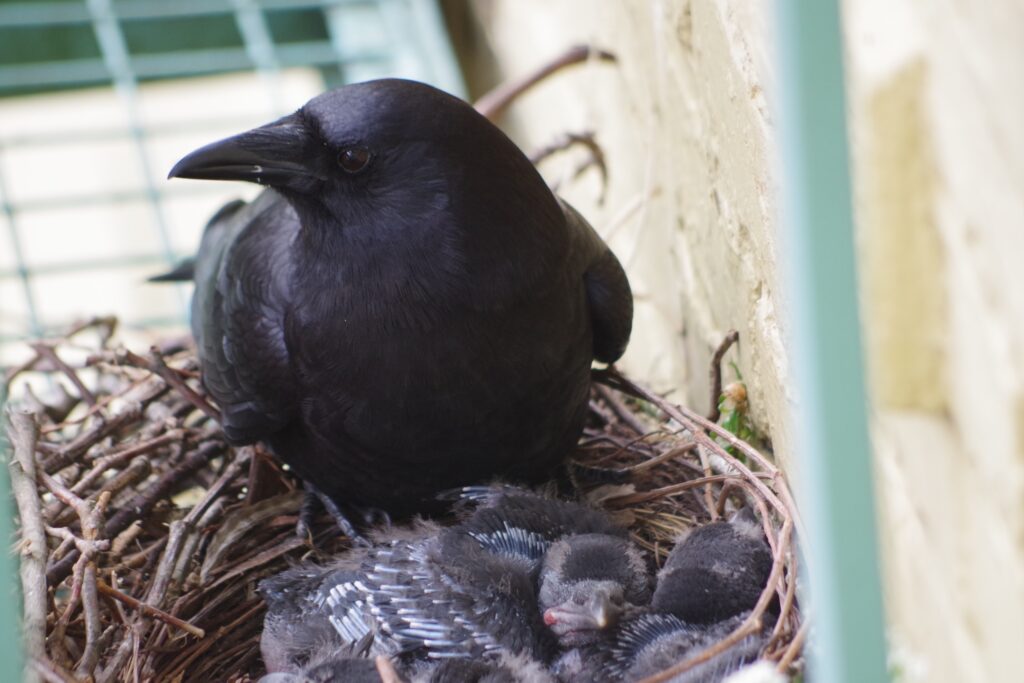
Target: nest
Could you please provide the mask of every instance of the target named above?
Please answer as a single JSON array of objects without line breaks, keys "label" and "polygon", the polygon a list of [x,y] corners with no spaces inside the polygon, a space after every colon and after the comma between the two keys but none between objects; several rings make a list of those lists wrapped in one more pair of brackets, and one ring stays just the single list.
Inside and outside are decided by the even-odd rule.
[{"label": "nest", "polygon": [[[348,544],[326,516],[316,520],[309,539],[294,534],[302,499],[300,483],[259,447],[229,448],[217,424],[217,410],[203,397],[195,356],[187,342],[168,342],[142,356],[112,343],[116,321],[101,318],[77,326],[61,339],[36,342],[31,360],[6,372],[6,387],[14,385],[19,408],[9,412],[10,475],[19,515],[18,549],[24,598],[24,639],[29,665],[46,681],[249,681],[263,673],[258,647],[264,606],[255,589],[260,580],[308,557],[322,558],[344,550]],[[759,630],[762,616],[772,603],[781,612],[763,656],[787,672],[798,666],[806,628],[797,606],[794,527],[800,523],[783,475],[767,457],[710,419],[669,402],[610,369],[596,372],[590,420],[575,460],[583,466],[620,469],[627,483],[590,486],[590,499],[627,519],[635,539],[661,564],[682,530],[721,517],[730,508],[750,503],[758,508],[775,559],[769,581],[753,613],[737,630],[705,652],[647,681],[666,680]]]}]

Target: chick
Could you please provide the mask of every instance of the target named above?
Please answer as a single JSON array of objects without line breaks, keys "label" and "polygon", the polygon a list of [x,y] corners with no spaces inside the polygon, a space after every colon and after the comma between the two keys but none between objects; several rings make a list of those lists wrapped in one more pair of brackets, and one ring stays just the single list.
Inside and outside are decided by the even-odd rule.
[{"label": "chick", "polygon": [[544,557],[538,596],[538,606],[542,610],[544,623],[555,635],[562,650],[580,647],[597,641],[622,618],[636,612],[650,601],[650,580],[645,559],[638,548],[627,539],[612,535],[595,533],[569,536],[551,545]]},{"label": "chick", "polygon": [[[442,529],[432,522],[378,536],[370,547],[353,550],[326,567],[302,565],[263,582],[260,588],[269,606],[261,645],[269,671],[309,671],[314,652],[331,644],[348,649],[372,635],[366,654],[389,656],[408,664],[423,660],[515,656],[547,664],[564,648],[588,642],[615,624],[628,610],[650,601],[650,580],[643,555],[605,515],[574,503],[553,501],[534,494],[497,496],[452,528]],[[613,533],[572,534],[574,523],[578,529],[605,529]]]},{"label": "chick", "polygon": [[523,488],[499,485],[460,488],[448,495],[461,501],[463,509],[475,506],[454,528],[459,532],[471,536],[487,551],[521,562],[523,567],[536,576],[540,569],[542,559],[552,543],[568,535],[594,533],[626,538],[628,533],[604,512],[576,502],[555,499]]},{"label": "chick", "polygon": [[771,571],[772,557],[761,527],[751,508],[747,507],[736,513],[729,522],[716,522],[696,528],[679,540],[659,574],[658,585],[652,600],[652,607],[655,612],[672,614],[690,623],[713,623],[752,609],[759,598]]},{"label": "chick", "polygon": [[[556,672],[566,681],[632,681],[658,673],[685,659],[695,656],[732,632],[749,616],[766,584],[772,563],[770,551],[752,511],[744,509],[727,522],[718,522],[699,527],[677,542],[658,577],[658,582],[649,608],[624,619],[598,642],[562,656],[555,665]],[[709,683],[718,681],[755,659],[769,636],[774,619],[767,614],[762,629],[719,654],[671,679],[672,683]]]}]

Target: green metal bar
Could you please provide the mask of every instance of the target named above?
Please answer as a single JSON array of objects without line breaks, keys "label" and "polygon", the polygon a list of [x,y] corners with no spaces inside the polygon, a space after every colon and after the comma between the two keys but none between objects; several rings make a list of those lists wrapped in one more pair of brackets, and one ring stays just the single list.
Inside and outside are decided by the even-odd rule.
[{"label": "green metal bar", "polygon": [[[157,269],[168,260],[164,254],[143,253],[137,254],[118,255],[114,257],[83,259],[70,262],[61,262],[50,264],[36,265],[32,266],[32,277],[41,277],[49,275],[60,275],[68,273],[88,271],[108,271],[113,269],[126,268],[142,265],[152,265]],[[0,270],[0,279],[13,277],[21,274],[21,269],[11,270]],[[172,260],[183,258],[187,255],[173,255]]]},{"label": "green metal bar", "polygon": [[882,607],[877,555],[870,444],[867,429],[855,271],[841,36],[837,0],[777,0],[783,176],[788,284],[794,303],[794,362],[799,400],[797,467],[803,508],[810,538],[805,540],[810,588],[810,614],[813,621],[810,668],[811,680],[832,683],[869,683],[887,681]]},{"label": "green metal bar", "polygon": [[138,110],[137,82],[125,40],[111,0],[87,0],[87,6],[93,18],[93,27],[107,68],[128,112],[130,129],[143,175],[148,198],[153,209],[153,214],[161,243],[169,259],[172,253],[171,241],[159,194],[153,183],[152,165],[145,143],[145,133]]},{"label": "green metal bar", "polygon": [[[88,10],[80,1],[76,0],[68,2],[28,2],[0,4],[0,27],[14,27],[51,26],[89,24],[93,20]],[[117,4],[117,15],[126,20],[195,17],[230,13],[234,10],[230,0],[123,0]],[[316,9],[342,5],[370,4],[368,0],[256,0],[259,7],[265,10],[287,10]]]},{"label": "green metal bar", "polygon": [[281,66],[276,56],[272,37],[263,12],[254,0],[232,0],[238,29],[243,38],[245,49],[267,87],[272,111],[283,113],[284,100],[280,76]]},{"label": "green metal bar", "polygon": [[419,35],[423,43],[423,53],[429,61],[430,81],[439,88],[464,99],[467,97],[467,90],[450,40],[438,0],[409,0],[411,4],[411,13]]},{"label": "green metal bar", "polygon": [[[168,224],[159,191],[154,182],[153,165],[147,148],[145,132],[138,105],[138,84],[125,38],[118,18],[115,14],[112,0],[85,0],[93,21],[93,27],[105,62],[112,78],[114,86],[127,110],[131,134],[142,174],[146,194],[165,259],[169,264],[175,259]],[[183,297],[179,296],[179,302],[183,315],[187,315],[188,308]]]},{"label": "green metal bar", "polygon": [[91,85],[108,82],[109,78],[102,59],[77,59],[50,62],[21,64],[12,66],[0,66],[0,90],[36,87],[75,85]]},{"label": "green metal bar", "polygon": [[0,385],[0,461],[0,538],[3,544],[0,553],[0,633],[0,681],[17,681],[23,678],[23,656],[20,630],[21,598],[20,583],[10,540],[13,536],[13,514],[7,465],[7,459],[10,455],[10,444],[7,438],[7,427],[4,408],[7,402],[6,390]]},{"label": "green metal bar", "polygon": [[[41,329],[39,321],[38,311],[31,285],[30,274],[27,268],[18,228],[18,217],[14,206],[9,200],[9,194],[5,186],[2,150],[0,148],[0,207],[7,219],[9,234],[15,259],[18,266],[15,274],[21,282],[29,318],[31,334],[38,335]],[[6,538],[0,535],[0,539]]]},{"label": "green metal bar", "polygon": [[[90,128],[80,130],[61,130],[24,134],[15,133],[9,137],[0,137],[0,143],[4,148],[60,146],[90,142],[121,140],[130,136],[131,132],[123,128]],[[217,118],[199,119],[186,122],[149,125],[147,129],[150,138],[180,134],[184,132],[206,131],[219,128],[229,130],[262,122],[261,118],[254,121],[252,117],[235,116]]]},{"label": "green metal bar", "polygon": [[[130,190],[99,192],[86,195],[71,195],[47,197],[33,200],[26,200],[11,204],[11,210],[18,214],[36,211],[43,211],[81,206],[92,206],[110,203],[124,203],[148,199],[149,195],[148,191],[144,189]],[[217,195],[223,192],[223,188],[207,187],[200,185],[183,187],[174,187],[164,190],[162,194],[164,198],[176,198],[207,195]]]},{"label": "green metal bar", "polygon": [[[234,48],[222,48],[139,55],[132,56],[132,64],[135,77],[141,80],[179,76],[189,76],[236,71],[250,71],[253,65],[250,55],[244,47]],[[6,66],[0,66],[0,91],[33,87],[49,87],[106,84],[110,79],[108,63],[101,59],[77,59]],[[376,52],[364,52],[341,59],[330,41],[305,41],[276,46],[277,60],[282,67],[335,65],[341,63],[358,63],[388,61],[388,54],[383,50]]]}]

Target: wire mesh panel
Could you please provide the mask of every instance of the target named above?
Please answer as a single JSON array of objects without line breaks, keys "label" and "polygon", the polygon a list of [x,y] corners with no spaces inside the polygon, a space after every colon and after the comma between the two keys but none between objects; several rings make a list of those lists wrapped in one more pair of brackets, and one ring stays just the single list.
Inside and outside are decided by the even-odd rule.
[{"label": "wire mesh panel", "polygon": [[237,184],[165,181],[166,172],[177,158],[201,144],[258,125],[290,111],[326,87],[388,75],[424,80],[461,96],[463,87],[435,0],[80,0],[59,2],[0,2],[0,366],[16,362],[24,352],[16,340],[44,334],[84,315],[117,314],[126,329],[159,333],[184,321],[186,293],[175,287],[144,286],[143,279],[195,250],[205,220],[220,204],[235,197],[251,197],[259,188]]}]

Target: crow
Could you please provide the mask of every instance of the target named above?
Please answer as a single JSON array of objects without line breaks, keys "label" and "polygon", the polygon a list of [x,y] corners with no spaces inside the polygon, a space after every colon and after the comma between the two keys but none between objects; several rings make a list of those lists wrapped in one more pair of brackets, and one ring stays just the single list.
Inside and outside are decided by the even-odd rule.
[{"label": "crow", "polygon": [[258,182],[269,187],[248,205],[234,204],[208,226],[193,265],[192,326],[206,388],[220,407],[225,435],[233,445],[264,441],[296,474],[348,514],[377,510],[401,517],[438,509],[437,491],[495,479],[532,483],[553,477],[579,438],[586,414],[592,361],[612,363],[621,356],[629,339],[633,311],[629,282],[618,260],[583,217],[553,193],[514,142],[465,102],[427,85],[397,78],[348,85],[315,97],[290,116],[193,151],[174,166],[168,177]]}]

